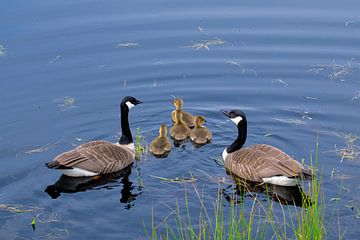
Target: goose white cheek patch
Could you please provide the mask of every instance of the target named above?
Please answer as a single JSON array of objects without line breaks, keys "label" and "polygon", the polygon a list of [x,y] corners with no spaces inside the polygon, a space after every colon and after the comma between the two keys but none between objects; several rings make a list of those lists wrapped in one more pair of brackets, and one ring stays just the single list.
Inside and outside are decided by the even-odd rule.
[{"label": "goose white cheek patch", "polygon": [[232,120],[237,126],[239,122],[243,120],[243,118],[239,116],[238,116],[234,118],[230,118],[231,122]]},{"label": "goose white cheek patch", "polygon": [[126,104],[128,106],[129,110],[135,106],[134,104],[133,104],[129,101],[127,101]]}]

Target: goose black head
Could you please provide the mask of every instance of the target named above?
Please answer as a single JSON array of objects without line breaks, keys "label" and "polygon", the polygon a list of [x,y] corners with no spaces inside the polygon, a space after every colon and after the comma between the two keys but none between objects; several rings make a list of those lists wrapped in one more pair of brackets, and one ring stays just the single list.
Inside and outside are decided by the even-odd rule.
[{"label": "goose black head", "polygon": [[222,113],[228,117],[229,117],[231,121],[232,121],[237,125],[241,122],[246,121],[246,118],[245,113],[240,110],[236,109],[229,111],[222,110]]},{"label": "goose black head", "polygon": [[121,106],[125,106],[126,105],[129,110],[134,107],[134,106],[139,104],[143,102],[131,96],[127,96],[125,97],[124,97],[121,103]]}]

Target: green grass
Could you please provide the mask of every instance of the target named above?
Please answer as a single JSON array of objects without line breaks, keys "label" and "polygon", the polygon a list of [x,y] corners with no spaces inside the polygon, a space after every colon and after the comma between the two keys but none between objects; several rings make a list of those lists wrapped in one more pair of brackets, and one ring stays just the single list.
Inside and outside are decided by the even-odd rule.
[{"label": "green grass", "polygon": [[139,160],[141,160],[146,157],[147,151],[147,150],[144,138],[141,132],[141,129],[139,128],[137,128],[136,139],[135,146],[135,150],[136,158]]},{"label": "green grass", "polygon": [[[185,189],[185,198],[183,202],[176,201],[175,207],[168,206],[171,211],[170,215],[164,219],[161,223],[155,223],[155,213],[154,208],[152,214],[152,222],[151,233],[148,233],[145,225],[145,231],[147,238],[152,240],[161,239],[180,239],[193,240],[198,239],[208,240],[269,239],[282,239],[317,240],[326,238],[326,228],[330,228],[331,219],[333,215],[326,222],[330,224],[325,227],[325,199],[322,189],[322,174],[319,176],[316,170],[314,180],[306,184],[307,190],[302,197],[302,203],[303,207],[298,207],[291,205],[282,205],[270,200],[264,202],[261,196],[256,193],[250,193],[251,197],[241,198],[234,193],[229,203],[223,201],[223,196],[220,185],[217,196],[213,199],[206,197],[204,193],[200,193],[196,185],[193,182],[191,190],[195,195],[199,205],[197,209],[193,207],[190,208],[188,199],[189,189]],[[317,141],[315,152],[315,162],[311,157],[311,165],[314,169],[318,169],[318,143]]]}]

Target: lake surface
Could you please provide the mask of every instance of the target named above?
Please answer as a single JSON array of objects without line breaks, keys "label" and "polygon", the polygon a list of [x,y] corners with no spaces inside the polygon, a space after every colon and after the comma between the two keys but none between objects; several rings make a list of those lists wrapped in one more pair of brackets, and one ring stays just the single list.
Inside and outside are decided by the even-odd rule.
[{"label": "lake surface", "polygon": [[[323,187],[328,218],[334,208],[336,221],[329,228],[328,239],[337,239],[340,231],[346,239],[355,239],[359,236],[360,174],[360,141],[355,138],[360,135],[360,1],[320,1],[304,3],[300,1],[195,1],[80,1],[2,1],[0,13],[0,205],[0,235],[2,239],[46,239],[53,238],[76,239],[146,239],[144,227],[150,231],[154,211],[155,223],[159,223],[171,213],[169,207],[184,199],[184,188],[192,188],[189,184],[170,183],[155,177],[173,178],[195,176],[196,186],[206,192],[207,196],[216,198],[218,188],[227,188],[232,183],[224,169],[214,160],[236,136],[236,127],[218,110],[240,108],[248,115],[248,137],[246,145],[266,143],[279,147],[300,161],[310,164],[310,157],[314,152],[317,135],[320,143],[319,168],[323,173]],[[119,103],[125,95],[131,95],[145,102],[130,111],[130,123],[134,137],[139,127],[147,144],[157,135],[160,123],[171,124],[170,114],[173,109],[172,101],[174,97],[183,97],[185,111],[206,116],[206,124],[213,133],[213,142],[197,149],[189,141],[173,149],[167,158],[159,159],[148,154],[120,176],[100,182],[79,184],[70,181],[68,188],[56,190],[51,197],[45,190],[60,179],[59,172],[47,169],[44,165],[58,154],[90,140],[103,139],[116,142],[120,133]],[[191,209],[199,208],[199,199],[192,193],[188,196]],[[35,232],[30,225],[35,215],[37,220]],[[11,207],[32,211],[16,213]],[[215,179],[226,179],[225,183],[219,182]]]}]

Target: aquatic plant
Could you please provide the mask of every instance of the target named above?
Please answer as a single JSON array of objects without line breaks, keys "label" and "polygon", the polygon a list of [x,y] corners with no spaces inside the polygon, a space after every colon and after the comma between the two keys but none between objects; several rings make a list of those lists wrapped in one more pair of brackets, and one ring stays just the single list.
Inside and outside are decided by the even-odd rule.
[{"label": "aquatic plant", "polygon": [[146,146],[144,142],[144,137],[142,136],[141,129],[139,128],[137,128],[136,139],[135,146],[135,150],[136,158],[139,160],[144,159],[142,158],[146,156],[147,149]]}]

